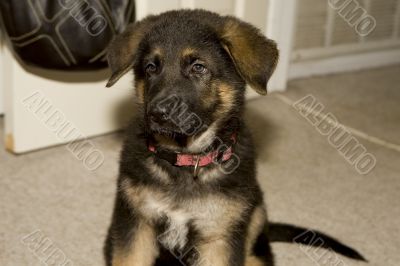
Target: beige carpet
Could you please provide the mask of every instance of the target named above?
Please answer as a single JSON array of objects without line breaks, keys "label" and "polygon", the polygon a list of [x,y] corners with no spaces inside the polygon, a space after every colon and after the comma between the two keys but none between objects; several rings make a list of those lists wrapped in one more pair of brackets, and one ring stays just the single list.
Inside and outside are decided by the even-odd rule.
[{"label": "beige carpet", "polygon": [[[368,265],[385,266],[400,266],[400,153],[393,144],[400,144],[400,66],[368,71],[300,80],[291,82],[288,91],[282,94],[271,94],[248,103],[248,116],[255,134],[259,156],[259,179],[265,192],[270,220],[291,223],[323,231],[358,249],[370,261]],[[48,149],[21,156],[15,156],[5,152],[4,147],[0,145],[0,266],[23,265],[43,265],[43,261],[52,254],[49,265],[62,265],[64,255],[68,260],[66,265],[103,265],[102,246],[110,219],[114,197],[118,156],[121,144],[121,133],[93,139],[105,156],[104,164],[96,171],[90,172],[63,146]],[[377,160],[376,167],[368,175],[360,175],[328,141],[328,137],[321,134],[289,104],[310,93],[344,124],[359,131],[356,138]],[[335,258],[340,264],[326,262],[328,256],[317,249],[303,249],[296,245],[274,243],[273,248],[278,266],[329,265],[365,265],[341,257]],[[34,245],[34,239],[43,238],[42,246]],[[371,141],[366,135],[375,137]],[[4,138],[2,127],[0,133]],[[381,144],[381,140],[389,142]]]}]

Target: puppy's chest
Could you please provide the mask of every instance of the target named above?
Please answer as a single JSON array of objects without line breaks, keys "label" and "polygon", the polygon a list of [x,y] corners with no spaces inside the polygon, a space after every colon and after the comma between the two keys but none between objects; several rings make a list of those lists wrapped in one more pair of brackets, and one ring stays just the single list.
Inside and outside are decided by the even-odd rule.
[{"label": "puppy's chest", "polygon": [[189,231],[193,230],[203,238],[214,238],[226,233],[230,226],[232,224],[240,218],[243,208],[242,204],[238,202],[232,201],[222,197],[214,196],[205,197],[200,199],[174,200],[166,195],[155,193],[146,193],[143,197],[139,206],[139,210],[143,217],[154,223],[161,222],[165,224],[165,228],[157,237],[158,241],[167,248],[171,250],[176,249],[184,249],[188,242],[191,235]]}]

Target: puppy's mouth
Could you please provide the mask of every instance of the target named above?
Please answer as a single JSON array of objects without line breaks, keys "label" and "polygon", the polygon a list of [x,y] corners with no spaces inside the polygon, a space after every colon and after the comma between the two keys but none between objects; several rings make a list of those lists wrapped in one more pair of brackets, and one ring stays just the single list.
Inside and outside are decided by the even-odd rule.
[{"label": "puppy's mouth", "polygon": [[172,125],[160,125],[157,123],[152,121],[148,121],[147,124],[148,124],[148,128],[151,134],[154,135],[160,135],[171,138],[173,139],[178,138],[188,137],[188,135],[181,129]]},{"label": "puppy's mouth", "polygon": [[172,139],[188,137],[189,136],[180,131],[176,130],[174,130],[166,128],[158,128],[156,129],[151,129],[151,133],[154,135],[155,134],[164,136]]},{"label": "puppy's mouth", "polygon": [[180,130],[174,127],[159,126],[159,125],[153,122],[149,122],[148,127],[150,137],[157,145],[161,145],[165,148],[178,151],[181,151],[182,148],[186,147],[189,136]]},{"label": "puppy's mouth", "polygon": [[181,124],[172,122],[175,120],[161,121],[163,122],[156,121],[152,119],[146,119],[147,127],[150,133],[162,135],[173,138],[178,137],[188,137],[197,135],[203,129],[199,127],[200,123],[194,123],[197,121],[184,121],[186,122]]}]

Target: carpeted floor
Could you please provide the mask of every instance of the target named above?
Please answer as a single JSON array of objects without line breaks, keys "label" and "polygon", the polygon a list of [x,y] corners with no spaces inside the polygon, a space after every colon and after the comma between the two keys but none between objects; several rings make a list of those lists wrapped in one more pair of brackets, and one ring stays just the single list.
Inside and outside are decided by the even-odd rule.
[{"label": "carpeted floor", "polygon": [[[292,81],[286,93],[276,93],[248,102],[248,120],[253,129],[259,155],[258,166],[260,182],[266,194],[269,216],[272,221],[289,223],[323,231],[358,249],[369,261],[368,265],[381,266],[400,266],[400,140],[400,65],[382,69]],[[6,266],[25,265],[41,265],[47,256],[51,258],[47,265],[63,265],[64,255],[68,260],[65,265],[103,265],[102,246],[110,220],[115,191],[118,157],[121,144],[121,133],[93,139],[105,156],[104,164],[94,172],[89,171],[63,146],[39,151],[20,156],[10,155],[0,144],[0,265]],[[362,175],[328,141],[329,137],[320,134],[290,103],[298,100],[311,93],[325,108],[324,113],[330,112],[353,133],[354,137],[376,158],[376,167],[368,174]],[[335,258],[337,264],[327,261],[329,255],[323,254],[321,250],[301,248],[297,245],[274,243],[273,247],[277,266],[330,265],[366,265],[340,257]],[[40,246],[34,244],[39,237],[43,240]],[[1,138],[3,132],[0,126]]]}]

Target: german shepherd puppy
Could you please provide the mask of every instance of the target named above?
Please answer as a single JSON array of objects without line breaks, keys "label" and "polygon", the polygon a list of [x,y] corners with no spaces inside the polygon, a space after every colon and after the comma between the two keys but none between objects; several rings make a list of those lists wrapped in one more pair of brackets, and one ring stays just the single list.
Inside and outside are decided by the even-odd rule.
[{"label": "german shepherd puppy", "polygon": [[[169,11],[157,16],[150,16],[132,25],[112,42],[109,49],[108,59],[112,74],[107,86],[112,86],[120,77],[133,68],[139,109],[138,113],[128,129],[120,160],[120,172],[113,219],[105,249],[107,264],[116,266],[190,265],[203,266],[249,266],[274,265],[268,240],[289,241],[305,232],[303,229],[282,225],[272,226],[285,236],[278,236],[268,231],[266,210],[262,192],[256,179],[253,143],[243,118],[245,88],[247,84],[262,95],[266,94],[267,83],[278,62],[278,50],[275,42],[268,39],[254,27],[233,17],[220,15],[202,10]],[[326,246],[355,259],[363,259],[357,252],[324,235]],[[299,238],[299,243],[305,243],[304,239]]]}]

